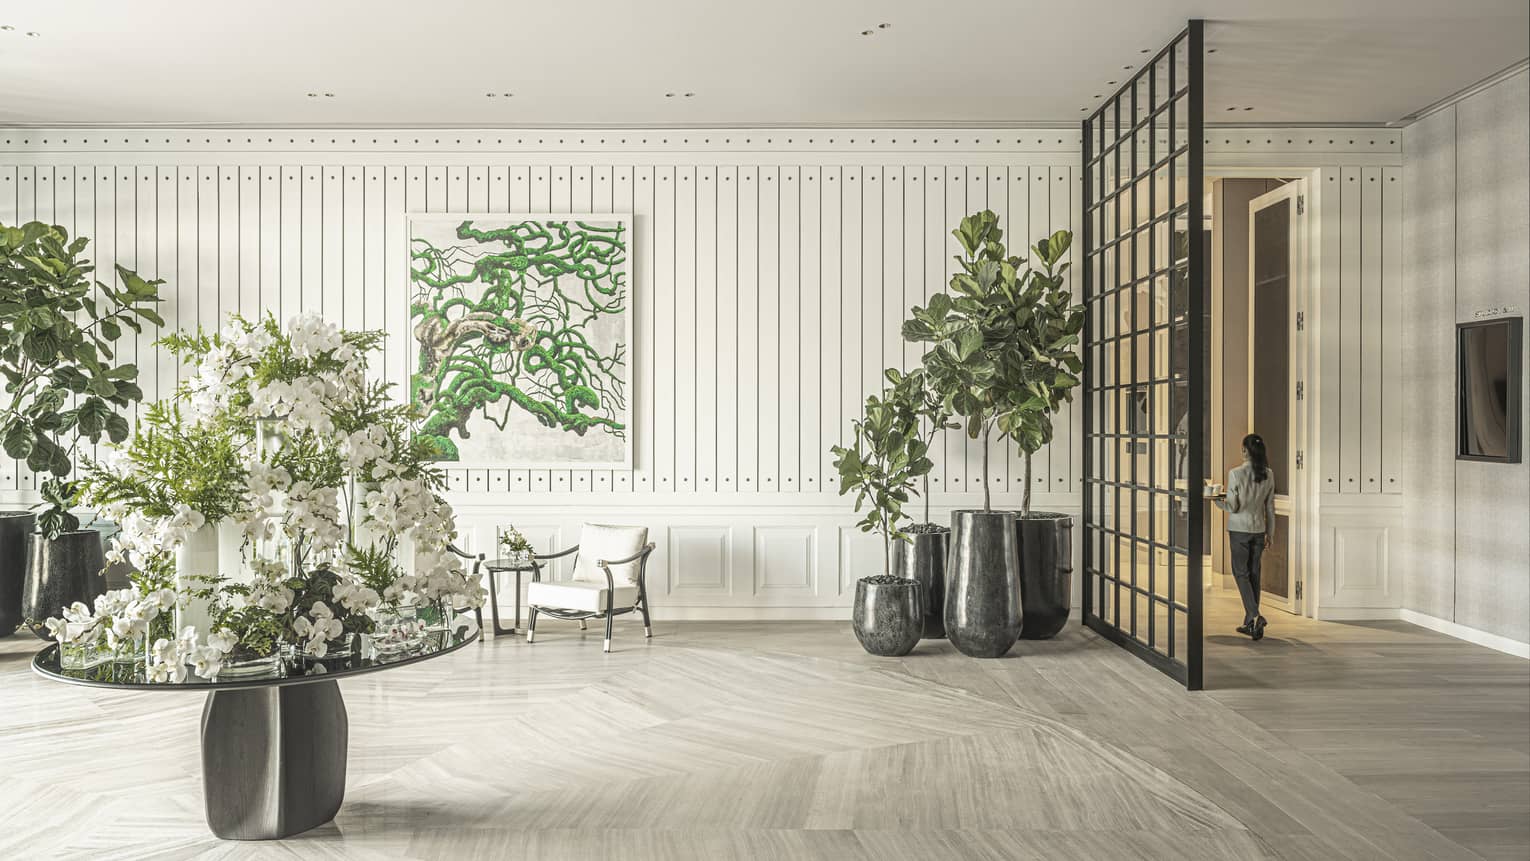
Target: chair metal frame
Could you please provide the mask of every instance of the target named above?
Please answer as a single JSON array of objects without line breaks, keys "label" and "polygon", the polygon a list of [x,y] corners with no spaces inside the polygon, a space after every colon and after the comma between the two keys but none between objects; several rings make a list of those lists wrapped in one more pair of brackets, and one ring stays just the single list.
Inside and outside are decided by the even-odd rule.
[{"label": "chair metal frame", "polygon": [[[454,554],[464,559],[471,559],[473,562],[470,577],[481,577],[480,568],[487,556],[483,553],[473,554],[458,547],[453,543],[449,543],[446,548]],[[484,629],[481,606],[473,609],[480,633]],[[500,634],[496,608],[494,623],[495,633]],[[480,635],[479,640],[480,644],[485,643],[486,637]],[[461,612],[464,608],[452,607],[454,611]]]},{"label": "chair metal frame", "polygon": [[[529,603],[527,643],[534,642],[536,622],[540,613],[554,618],[581,622],[581,629],[585,629],[585,621],[591,619],[603,619],[605,623],[603,652],[610,653],[614,617],[636,611],[642,615],[646,639],[651,637],[651,622],[646,596],[646,568],[650,555],[656,548],[656,542],[649,541],[638,553],[624,559],[608,560],[597,560],[596,565],[604,573],[607,585],[606,606],[604,610],[592,612],[545,606]],[[636,581],[638,596],[633,605],[626,607],[614,607],[615,584],[610,566],[638,562],[638,574]],[[550,561],[574,554],[576,562],[580,547],[576,544],[570,548],[550,554],[534,554],[533,559],[539,562]]]}]

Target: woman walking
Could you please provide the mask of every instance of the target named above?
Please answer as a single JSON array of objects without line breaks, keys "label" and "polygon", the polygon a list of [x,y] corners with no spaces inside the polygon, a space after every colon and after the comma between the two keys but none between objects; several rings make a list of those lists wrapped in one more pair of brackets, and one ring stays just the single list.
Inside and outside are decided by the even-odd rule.
[{"label": "woman walking", "polygon": [[1229,472],[1225,495],[1212,501],[1228,513],[1227,522],[1233,571],[1245,611],[1245,621],[1236,631],[1249,635],[1256,641],[1263,638],[1267,620],[1259,613],[1261,555],[1272,542],[1275,521],[1273,472],[1269,469],[1265,441],[1256,434],[1249,434],[1242,441],[1243,463]]}]

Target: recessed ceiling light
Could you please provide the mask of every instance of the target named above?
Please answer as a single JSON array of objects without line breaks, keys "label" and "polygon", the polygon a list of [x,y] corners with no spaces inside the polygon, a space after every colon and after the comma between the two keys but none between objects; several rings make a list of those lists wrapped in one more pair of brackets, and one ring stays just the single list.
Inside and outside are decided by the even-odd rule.
[{"label": "recessed ceiling light", "polygon": [[314,92],[310,92],[305,95],[309,98],[319,98],[319,93]]},{"label": "recessed ceiling light", "polygon": [[1246,106],[1242,109],[1245,111],[1252,111],[1254,108],[1251,106]]},{"label": "recessed ceiling light", "polygon": [[1209,48],[1208,50],[1207,48],[1207,53],[1216,53],[1218,49],[1214,48]]},{"label": "recessed ceiling light", "polygon": [[877,29],[885,30],[890,29],[891,25],[890,23],[881,23],[877,25]]},{"label": "recessed ceiling light", "polygon": [[1117,81],[1111,80],[1113,81],[1107,81],[1108,86],[1117,84]]},{"label": "recessed ceiling light", "polygon": [[39,37],[41,33],[34,31],[29,31],[25,34],[30,37]]},{"label": "recessed ceiling light", "polygon": [[13,25],[0,25],[0,31],[12,31],[15,29]]},{"label": "recessed ceiling light", "polygon": [[669,92],[664,94],[665,98],[674,98],[677,94],[673,92]]},{"label": "recessed ceiling light", "polygon": [[335,94],[330,92],[326,92],[323,94],[325,98],[334,98]]},{"label": "recessed ceiling light", "polygon": [[1236,111],[1238,108],[1235,106],[1230,106],[1226,108],[1226,111]]},{"label": "recessed ceiling light", "polygon": [[860,32],[860,35],[864,37],[874,36],[877,31],[869,29]]},{"label": "recessed ceiling light", "polygon": [[683,94],[685,98],[691,98],[695,96],[695,92],[687,92]]},{"label": "recessed ceiling light", "polygon": [[1145,54],[1151,53],[1152,49],[1148,48],[1150,49],[1142,49],[1138,52],[1140,53]]}]

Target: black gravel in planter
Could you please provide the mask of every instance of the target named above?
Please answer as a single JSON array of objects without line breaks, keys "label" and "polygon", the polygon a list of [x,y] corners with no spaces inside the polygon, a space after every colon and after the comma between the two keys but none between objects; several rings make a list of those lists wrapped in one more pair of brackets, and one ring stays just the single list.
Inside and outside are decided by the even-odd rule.
[{"label": "black gravel in planter", "polygon": [[930,523],[924,523],[920,524],[913,524],[902,530],[907,534],[925,534],[950,533],[949,527],[940,524]]}]

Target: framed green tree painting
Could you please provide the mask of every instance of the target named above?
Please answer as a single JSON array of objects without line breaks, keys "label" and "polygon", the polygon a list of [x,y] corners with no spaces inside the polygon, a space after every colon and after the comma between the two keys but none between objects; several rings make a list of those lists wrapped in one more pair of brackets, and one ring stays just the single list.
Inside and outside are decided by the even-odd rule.
[{"label": "framed green tree painting", "polygon": [[423,427],[446,461],[465,467],[560,468],[632,468],[630,241],[633,217],[625,214],[412,214],[408,216],[409,262],[410,399],[426,418]]}]

